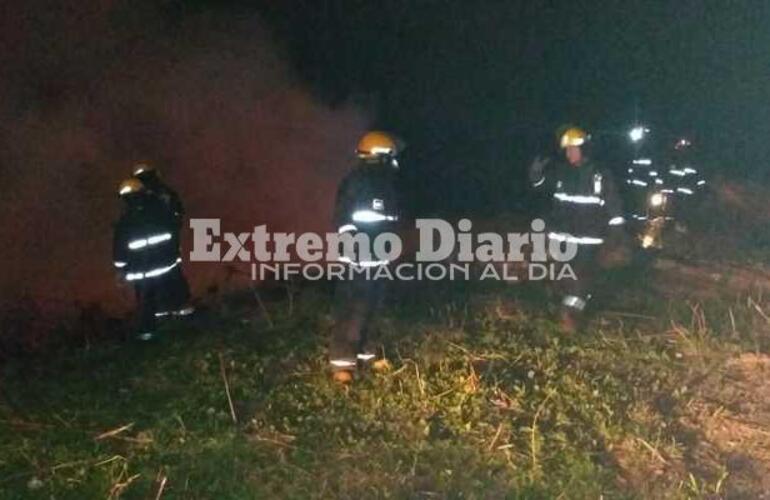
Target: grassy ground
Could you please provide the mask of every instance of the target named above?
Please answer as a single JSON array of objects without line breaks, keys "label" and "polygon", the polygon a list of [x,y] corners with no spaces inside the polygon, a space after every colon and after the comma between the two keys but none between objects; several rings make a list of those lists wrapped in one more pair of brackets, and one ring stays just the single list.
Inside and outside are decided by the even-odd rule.
[{"label": "grassy ground", "polygon": [[770,333],[766,299],[748,289],[723,290],[695,301],[670,268],[657,274],[648,270],[617,275],[612,296],[600,298],[600,312],[580,335],[559,335],[544,291],[533,285],[506,286],[485,283],[466,288],[441,286],[397,290],[378,321],[383,347],[393,366],[390,372],[365,376],[349,390],[332,386],[325,371],[325,343],[329,328],[329,293],[315,286],[299,290],[293,300],[268,301],[269,321],[252,302],[234,300],[220,304],[193,321],[167,324],[164,339],[154,344],[103,342],[86,349],[66,350],[7,366],[0,415],[0,498],[375,498],[398,497],[425,498],[756,498],[770,489],[768,388]]}]

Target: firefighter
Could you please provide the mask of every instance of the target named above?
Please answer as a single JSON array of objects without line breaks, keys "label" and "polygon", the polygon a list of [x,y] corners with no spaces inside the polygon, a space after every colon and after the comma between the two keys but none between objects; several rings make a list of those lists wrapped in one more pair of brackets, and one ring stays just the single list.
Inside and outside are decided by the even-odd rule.
[{"label": "firefighter", "polygon": [[633,154],[627,169],[623,188],[626,207],[626,217],[631,225],[632,232],[636,235],[642,249],[661,249],[663,245],[663,238],[664,232],[671,218],[668,211],[669,207],[668,198],[668,176],[660,159],[656,152],[654,139],[649,128],[642,125],[635,125],[628,134],[632,145]]},{"label": "firefighter", "polygon": [[175,191],[162,181],[160,174],[153,164],[149,162],[140,162],[134,165],[133,172],[133,177],[141,181],[147,191],[162,201],[168,209],[173,215],[180,229],[184,216],[184,208],[179,196]]},{"label": "firefighter", "polygon": [[673,203],[674,215],[676,219],[676,228],[678,232],[687,232],[687,221],[689,213],[693,208],[695,198],[705,189],[706,181],[702,174],[696,169],[693,159],[693,149],[692,142],[686,138],[679,138],[674,145],[666,174],[667,180],[666,192]]},{"label": "firefighter", "polygon": [[632,157],[627,168],[624,183],[621,189],[626,193],[627,213],[627,218],[642,225],[647,220],[648,200],[651,195],[664,189],[665,175],[654,152],[650,129],[640,124],[631,129],[628,135],[632,144]]},{"label": "firefighter", "polygon": [[[365,134],[360,140],[356,149],[357,165],[343,180],[338,189],[334,214],[334,224],[340,234],[348,233],[354,236],[364,232],[372,242],[378,234],[393,231],[398,220],[399,205],[397,187],[398,147],[395,139],[385,132],[373,131]],[[376,354],[370,343],[372,320],[383,293],[383,281],[371,279],[377,266],[389,265],[387,261],[379,261],[373,254],[367,257],[342,256],[340,260],[350,266],[345,279],[338,282],[335,291],[335,324],[330,347],[330,363],[334,381],[347,384],[353,380],[357,367],[370,365],[377,371],[388,367],[386,359],[376,360]]]},{"label": "firefighter", "polygon": [[558,283],[563,292],[560,315],[561,324],[564,331],[571,332],[576,329],[578,319],[587,306],[591,296],[593,281],[598,269],[598,250],[610,235],[610,230],[622,231],[622,227],[625,223],[619,198],[610,173],[597,165],[587,154],[586,148],[590,138],[585,131],[577,127],[562,127],[557,135],[558,145],[564,156],[556,162],[537,157],[530,168],[530,181],[533,187],[547,191],[552,197],[552,206],[548,220],[548,239],[564,243],[577,245],[578,250],[575,258],[569,263],[577,279],[565,279]]},{"label": "firefighter", "polygon": [[151,193],[139,179],[132,177],[122,182],[119,187],[119,196],[123,202],[123,211],[115,227],[113,243],[113,255],[114,265],[121,278],[134,286],[139,313],[139,322],[137,335],[140,340],[149,340],[155,337],[157,319],[165,316],[190,314],[193,310],[187,305],[189,298],[189,287],[182,273],[176,219],[161,200]]}]

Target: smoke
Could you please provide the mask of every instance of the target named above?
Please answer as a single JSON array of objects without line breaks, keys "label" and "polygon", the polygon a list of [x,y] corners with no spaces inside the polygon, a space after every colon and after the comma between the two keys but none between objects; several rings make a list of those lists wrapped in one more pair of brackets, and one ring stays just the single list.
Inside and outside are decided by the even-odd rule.
[{"label": "smoke", "polygon": [[[154,160],[164,179],[181,193],[190,217],[221,217],[224,231],[249,231],[257,224],[288,231],[327,230],[337,183],[347,169],[353,144],[367,123],[364,113],[352,106],[331,109],[315,101],[293,75],[279,48],[254,15],[173,15],[136,2],[86,0],[65,7],[56,2],[38,1],[3,7],[0,42],[0,114],[3,125],[0,140],[0,260],[4,268],[0,277],[0,297],[6,304],[27,295],[51,309],[66,309],[74,305],[97,302],[111,309],[125,307],[132,294],[118,287],[111,265],[112,225],[120,211],[115,186],[128,175],[134,160]],[[197,292],[225,278],[223,265],[211,264],[185,267]]]}]

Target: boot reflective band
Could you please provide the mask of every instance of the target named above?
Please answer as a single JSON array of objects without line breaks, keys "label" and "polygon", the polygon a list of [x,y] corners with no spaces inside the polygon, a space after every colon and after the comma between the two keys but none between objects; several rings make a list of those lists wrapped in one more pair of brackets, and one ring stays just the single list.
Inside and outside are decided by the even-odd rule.
[{"label": "boot reflective band", "polygon": [[334,359],[329,361],[332,366],[343,368],[355,367],[356,366],[356,362],[345,359]]},{"label": "boot reflective band", "polygon": [[168,266],[161,268],[154,269],[144,273],[129,273],[125,276],[127,281],[133,281],[160,276],[168,272],[177,266],[181,262],[181,258],[178,258],[174,263]]},{"label": "boot reflective band", "polygon": [[563,202],[581,204],[593,204],[603,206],[605,202],[603,199],[597,196],[577,195],[573,195],[562,192],[558,192],[553,195],[555,199]]},{"label": "boot reflective band", "polygon": [[355,225],[351,224],[345,224],[338,229],[338,234],[342,234],[348,232],[352,232],[357,231],[357,227]]},{"label": "boot reflective band", "polygon": [[394,216],[385,215],[371,210],[360,210],[352,213],[352,220],[355,222],[362,222],[366,223],[371,222],[394,221],[398,218]]},{"label": "boot reflective band", "polygon": [[128,264],[125,262],[119,261],[115,261],[113,265],[117,268],[122,268],[126,266]]},{"label": "boot reflective band", "polygon": [[678,189],[677,187],[677,192],[682,193],[688,195],[692,195],[693,193],[692,189],[679,187]]},{"label": "boot reflective band", "polygon": [[626,181],[628,182],[626,183],[630,184],[645,187],[648,185],[647,182],[637,179],[630,179]]},{"label": "boot reflective band", "polygon": [[552,233],[554,232],[548,234],[548,238],[564,242],[579,244],[591,245],[595,245],[602,244],[604,241],[600,238],[584,236],[582,237],[577,237],[570,235],[566,233]]},{"label": "boot reflective band", "polygon": [[367,267],[375,267],[389,264],[390,261],[386,260],[364,261],[355,262],[350,258],[346,256],[340,256],[338,259],[339,262],[345,263],[357,266],[366,268]]},{"label": "boot reflective band", "polygon": [[171,240],[172,236],[171,233],[163,233],[161,234],[155,235],[145,238],[139,239],[129,242],[128,248],[132,250],[136,250],[140,249],[166,241]]},{"label": "boot reflective band", "polygon": [[361,353],[362,354],[357,354],[357,359],[363,361],[369,361],[375,358],[375,354],[371,354]]},{"label": "boot reflective band", "polygon": [[577,296],[572,295],[568,295],[563,298],[562,304],[563,306],[575,309],[579,311],[583,311],[586,306],[586,301],[581,298]]},{"label": "boot reflective band", "polygon": [[620,216],[610,219],[610,220],[608,224],[611,226],[615,226],[622,225],[626,222],[625,221],[624,217]]}]

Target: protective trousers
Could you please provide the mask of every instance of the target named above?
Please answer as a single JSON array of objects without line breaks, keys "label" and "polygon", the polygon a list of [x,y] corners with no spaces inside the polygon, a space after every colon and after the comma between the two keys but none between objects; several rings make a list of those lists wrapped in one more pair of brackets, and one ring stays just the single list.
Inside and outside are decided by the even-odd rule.
[{"label": "protective trousers", "polygon": [[368,279],[366,274],[353,273],[346,276],[347,279],[338,282],[335,289],[334,304],[334,312],[335,324],[331,340],[330,351],[330,361],[333,370],[350,370],[356,367],[358,361],[367,361],[374,356],[369,349],[370,334],[374,316],[383,296],[384,284],[381,280]]}]

